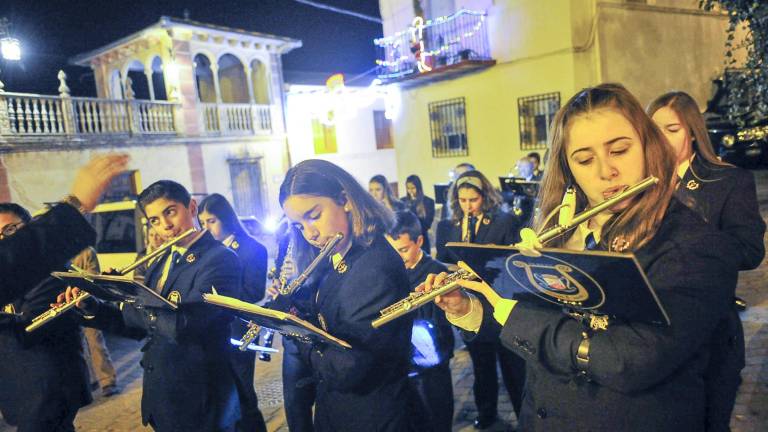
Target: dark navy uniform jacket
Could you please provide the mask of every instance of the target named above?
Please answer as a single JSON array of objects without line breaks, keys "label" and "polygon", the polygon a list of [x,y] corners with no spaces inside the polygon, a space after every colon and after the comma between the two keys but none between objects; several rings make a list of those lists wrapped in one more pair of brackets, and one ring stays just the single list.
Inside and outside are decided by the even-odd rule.
[{"label": "dark navy uniform jacket", "polygon": [[328,346],[311,347],[307,344],[300,344],[302,355],[311,367],[318,381],[315,415],[315,430],[319,432],[344,432],[377,431],[400,432],[408,430],[407,407],[408,394],[407,377],[410,361],[412,316],[405,316],[378,329],[372,327],[371,322],[378,317],[380,310],[406,297],[409,291],[409,284],[401,258],[382,236],[378,236],[368,248],[354,244],[344,257],[345,266],[329,271],[319,286],[314,307],[317,323],[333,335],[350,343],[353,349],[345,349]]},{"label": "dark navy uniform jacket", "polygon": [[[634,253],[670,318],[671,326],[665,327],[613,319],[606,330],[593,334],[589,351],[588,382],[577,378],[576,351],[581,341],[582,325],[557,309],[522,301],[514,307],[500,335],[503,344],[527,361],[527,382],[519,426],[520,431],[636,431],[673,432],[705,430],[705,390],[704,375],[711,353],[709,341],[717,323],[727,312],[737,280],[737,262],[721,251],[736,249],[735,241],[710,227],[682,203],[673,199],[654,238]],[[478,337],[491,334],[499,327],[489,312],[491,308],[484,308],[483,324]]]},{"label": "dark navy uniform jacket", "polygon": [[50,276],[50,272],[56,269],[63,268],[67,261],[85,248],[94,244],[96,236],[95,231],[77,209],[67,204],[58,204],[44,214],[36,218],[13,235],[0,241],[0,306],[13,301]]},{"label": "dark navy uniform jacket", "polygon": [[24,328],[31,322],[32,318],[49,309],[51,303],[55,303],[57,295],[64,291],[66,287],[60,280],[49,278],[12,303],[14,312],[23,314],[20,320],[0,319],[0,410],[3,416],[10,424],[17,425],[20,430],[46,432],[53,430],[68,413],[72,415],[81,407],[90,403],[92,399],[88,381],[88,372],[82,348],[79,324],[74,313],[64,315],[31,333],[25,332]]},{"label": "dark navy uniform jacket", "polygon": [[[475,243],[480,244],[510,245],[519,241],[519,234],[520,224],[514,216],[499,210],[483,215],[483,220],[481,221],[475,237]],[[455,222],[452,220],[443,220],[438,223],[436,234],[437,260],[446,263],[454,263],[458,260],[444,245],[449,242],[462,242],[462,221]]]},{"label": "dark navy uniform jacket", "polygon": [[[238,257],[210,235],[206,233],[192,244],[187,252],[170,271],[161,294],[169,300],[178,300],[179,309],[175,312],[150,308],[138,309],[126,304],[121,312],[112,305],[102,304],[91,324],[130,334],[147,334],[148,340],[142,349],[144,353],[141,364],[144,369],[142,404],[142,417],[145,424],[151,423],[157,431],[216,431],[234,424],[240,417],[240,408],[232,371],[229,362],[230,314],[224,310],[203,303],[202,294],[211,292],[214,287],[219,294],[235,297],[240,296],[241,270]],[[146,274],[145,285],[154,287],[161,275],[169,251],[150,266]]]},{"label": "dark navy uniform jacket", "polygon": [[[717,166],[696,155],[676,190],[676,196],[714,227],[738,242],[739,248],[734,252],[740,270],[748,270],[758,267],[765,254],[763,238],[766,227],[759,212],[754,177],[749,171],[731,166]],[[734,305],[726,317],[720,321],[711,342],[714,352],[707,375],[709,400],[708,421],[709,430],[724,430],[728,428],[737,390],[741,381],[739,372],[745,367],[745,345],[742,322]]]},{"label": "dark navy uniform jacket", "polygon": [[[234,240],[229,244],[228,248],[236,253],[240,261],[242,273],[241,293],[239,299],[251,303],[257,303],[265,296],[268,254],[266,247],[248,235],[235,235]],[[232,323],[232,338],[239,339],[244,335],[247,330],[247,323],[240,319],[235,319]]]},{"label": "dark navy uniform jacket", "polygon": [[254,303],[258,302],[264,298],[266,285],[268,255],[266,247],[248,235],[235,235],[233,242],[228,247],[237,254],[241,262],[243,274],[243,279],[240,299],[247,302]]},{"label": "dark navy uniform jacket", "polygon": [[759,212],[754,177],[749,171],[731,166],[717,166],[698,156],[693,159],[691,166],[686,172],[676,192],[678,198],[713,226],[736,239],[742,245],[739,249],[739,270],[750,270],[759,266],[765,254],[765,248],[763,238],[766,226]]}]

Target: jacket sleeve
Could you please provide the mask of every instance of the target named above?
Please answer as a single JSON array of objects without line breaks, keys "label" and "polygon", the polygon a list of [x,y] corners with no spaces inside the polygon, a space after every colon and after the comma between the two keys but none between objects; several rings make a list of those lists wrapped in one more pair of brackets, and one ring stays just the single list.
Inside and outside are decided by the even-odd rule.
[{"label": "jacket sleeve", "polygon": [[201,270],[194,276],[193,285],[176,311],[148,307],[138,308],[126,305],[122,311],[125,326],[142,330],[147,333],[160,335],[168,339],[180,341],[186,338],[194,338],[210,329],[230,321],[231,316],[225,309],[212,306],[203,302],[202,295],[210,292],[213,286],[220,295],[235,297],[240,295],[241,280],[240,265],[237,256],[230,251],[223,249],[201,264]]},{"label": "jacket sleeve", "polygon": [[[693,241],[685,245],[671,248],[659,255],[647,270],[647,274],[671,320],[669,328],[647,324],[612,321],[607,330],[598,332],[592,336],[589,354],[588,375],[596,383],[626,393],[647,389],[661,382],[691,359],[709,339],[714,327],[727,310],[736,282],[735,262],[725,262],[716,247],[717,241]],[[576,352],[581,340],[582,325],[558,311],[520,302],[512,311],[501,332],[502,343],[528,361],[536,363],[555,375],[572,376],[576,374]],[[726,236],[711,236],[720,239]]]},{"label": "jacket sleeve", "polygon": [[763,239],[766,227],[759,211],[754,176],[746,170],[738,170],[737,181],[731,192],[727,194],[722,210],[719,229],[736,239],[740,243],[741,261],[739,265],[739,270],[749,270],[758,267],[762,261],[765,254],[765,248]]},{"label": "jacket sleeve", "polygon": [[93,314],[93,318],[89,319],[82,319],[82,326],[96,328],[107,332],[138,340],[144,338],[147,334],[147,329],[131,326],[127,323],[139,320],[143,313],[143,311],[137,309],[133,306],[128,304],[123,304],[122,309],[118,303],[108,302],[100,302]]},{"label": "jacket sleeve", "polygon": [[407,279],[404,272],[387,271],[372,260],[360,260],[355,265],[365,269],[344,283],[348,294],[340,293],[347,300],[339,309],[341,328],[336,336],[352,344],[352,349],[337,348],[333,346],[320,347],[310,351],[310,363],[317,374],[330,388],[342,391],[355,390],[375,373],[386,374],[385,369],[393,367],[391,363],[404,359],[410,351],[410,341],[412,322],[412,315],[400,319],[378,329],[372,328],[371,321],[379,316],[379,310],[402,298],[401,294],[408,291]]},{"label": "jacket sleeve", "polygon": [[262,245],[254,240],[249,252],[241,262],[243,266],[243,275],[242,298],[245,301],[255,303],[261,300],[265,296],[268,255],[266,248]]},{"label": "jacket sleeve", "polygon": [[0,279],[5,281],[0,289],[0,304],[6,304],[19,297],[49,276],[50,272],[56,269],[63,268],[66,262],[86,247],[94,244],[96,233],[77,209],[67,204],[58,204],[44,214],[36,218],[12,236],[0,241]]}]

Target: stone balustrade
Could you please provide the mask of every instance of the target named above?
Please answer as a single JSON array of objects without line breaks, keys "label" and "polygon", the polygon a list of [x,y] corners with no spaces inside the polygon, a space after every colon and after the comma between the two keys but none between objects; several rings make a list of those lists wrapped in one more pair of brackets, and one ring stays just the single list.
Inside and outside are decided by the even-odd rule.
[{"label": "stone balustrade", "polygon": [[203,124],[205,133],[209,135],[267,134],[272,132],[272,105],[245,104],[234,104],[200,103],[201,124]]},{"label": "stone balustrade", "polygon": [[128,135],[165,134],[174,135],[178,133],[174,120],[174,111],[179,104],[161,101],[127,100],[114,100],[82,97],[54,96],[19,93],[0,92],[0,136],[37,136],[130,134]]}]

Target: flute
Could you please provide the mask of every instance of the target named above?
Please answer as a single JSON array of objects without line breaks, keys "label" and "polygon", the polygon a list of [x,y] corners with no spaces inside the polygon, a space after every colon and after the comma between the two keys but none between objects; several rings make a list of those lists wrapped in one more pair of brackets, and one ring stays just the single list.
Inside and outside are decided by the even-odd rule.
[{"label": "flute", "polygon": [[[74,297],[69,301],[53,307],[33,318],[30,324],[25,328],[26,332],[32,332],[66,312],[75,307],[78,302],[88,299],[92,295],[82,290],[80,294]],[[196,232],[193,227],[183,233],[162,245],[155,250],[122,269],[117,270],[118,276],[124,276],[143,264],[159,256],[172,246]],[[82,275],[84,279],[89,280],[85,272],[75,267],[75,270]]]},{"label": "flute", "polygon": [[[428,303],[438,296],[446,294],[460,288],[458,280],[481,280],[464,262],[459,262],[459,270],[446,276],[442,286],[434,288],[427,293],[417,291],[412,293],[407,297],[381,310],[380,317],[372,321],[371,325],[376,328],[404,315],[414,311]],[[658,183],[658,178],[651,176],[594,206],[576,215],[572,218],[568,217],[560,221],[556,225],[537,236],[539,242],[544,243],[558,237],[575,228],[580,224],[590,219],[603,211],[613,207],[619,203],[635,196],[641,192]],[[492,291],[485,296],[494,295],[496,291]]]}]

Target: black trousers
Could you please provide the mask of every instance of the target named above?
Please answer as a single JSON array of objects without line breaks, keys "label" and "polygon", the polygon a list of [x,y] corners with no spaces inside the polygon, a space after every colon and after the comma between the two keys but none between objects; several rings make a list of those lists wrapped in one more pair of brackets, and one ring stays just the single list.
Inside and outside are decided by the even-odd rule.
[{"label": "black trousers", "polygon": [[422,369],[409,375],[409,385],[411,392],[409,406],[411,410],[410,416],[417,432],[451,432],[453,420],[454,400],[451,373],[448,360],[444,362],[429,369]]},{"label": "black trousers", "polygon": [[525,360],[503,347],[499,340],[492,342],[480,341],[482,342],[472,341],[466,343],[471,357],[475,379],[473,386],[474,396],[480,419],[494,419],[497,415],[498,391],[499,391],[498,382],[497,361],[500,365],[503,381],[513,406],[515,413],[519,416],[525,380]]},{"label": "black trousers", "polygon": [[236,429],[239,432],[266,432],[266,425],[262,414],[259,409],[257,396],[254,387],[255,352],[249,351],[243,352],[233,347],[233,352],[231,354],[231,362],[233,370],[235,374],[235,382],[240,403],[241,409],[241,419],[237,422]]},{"label": "black trousers", "polygon": [[742,323],[735,308],[731,308],[726,318],[721,320],[713,333],[712,354],[705,376],[707,410],[706,415],[706,432],[730,432],[730,420],[741,379],[740,373],[745,365],[745,343]]},{"label": "black trousers", "polygon": [[297,345],[301,343],[288,338],[282,338],[284,350],[282,371],[283,385],[284,406],[288,427],[291,432],[314,432],[312,409],[316,396],[316,386],[312,379],[312,369],[301,359]]}]

